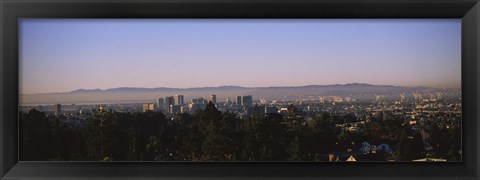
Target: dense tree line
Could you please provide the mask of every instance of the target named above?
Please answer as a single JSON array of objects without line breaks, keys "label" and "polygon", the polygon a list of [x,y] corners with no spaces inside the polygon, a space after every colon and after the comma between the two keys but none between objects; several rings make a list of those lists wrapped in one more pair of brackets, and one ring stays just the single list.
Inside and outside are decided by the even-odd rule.
[{"label": "dense tree line", "polygon": [[[336,125],[346,120],[355,121],[354,116],[332,117],[326,112],[307,121],[295,106],[289,105],[287,116],[276,113],[265,114],[255,107],[252,117],[245,119],[239,119],[236,114],[228,111],[222,113],[210,102],[206,108],[191,114],[183,113],[168,118],[161,112],[127,113],[107,111],[95,112],[92,118],[81,125],[76,126],[61,121],[61,116],[48,115],[42,112],[35,110],[20,114],[20,160],[43,160],[104,161],[298,161],[327,161],[328,153],[335,151],[342,151],[346,149],[345,143],[354,142],[358,144],[364,141],[376,143],[391,143],[396,150],[394,157],[397,160],[410,160],[423,157],[423,143],[419,133],[412,132],[402,124],[403,120],[397,119],[386,121],[375,121],[362,126],[363,132],[359,133],[341,131]],[[449,160],[459,160],[460,139],[459,128],[441,129],[437,126],[431,126],[429,139],[436,148],[449,152]],[[452,140],[447,144],[440,140],[445,138],[449,136]],[[456,137],[459,142],[454,142]]]}]

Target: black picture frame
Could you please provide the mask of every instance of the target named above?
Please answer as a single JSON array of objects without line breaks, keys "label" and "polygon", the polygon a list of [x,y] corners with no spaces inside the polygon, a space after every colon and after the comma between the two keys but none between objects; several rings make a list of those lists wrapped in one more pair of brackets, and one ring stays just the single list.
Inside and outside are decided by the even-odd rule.
[{"label": "black picture frame", "polygon": [[[86,0],[41,0],[37,1],[25,0],[0,0],[1,33],[0,90],[0,179],[148,179],[152,178],[165,179],[311,179],[460,179],[480,179],[479,155],[480,145],[479,140],[480,118],[479,97],[480,41],[480,5],[479,0],[295,0],[198,0],[143,0],[139,1],[129,0],[98,1]],[[18,124],[18,26],[18,18],[395,18],[462,18],[462,98],[463,102],[462,145],[462,162],[454,163],[389,163],[367,162],[359,163],[255,162],[139,162],[18,162]]]}]

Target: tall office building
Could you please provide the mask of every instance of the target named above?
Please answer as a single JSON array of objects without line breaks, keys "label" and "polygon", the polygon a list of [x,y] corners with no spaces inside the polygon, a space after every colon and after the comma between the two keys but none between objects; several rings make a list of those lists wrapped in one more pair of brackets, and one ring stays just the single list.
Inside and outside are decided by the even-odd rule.
[{"label": "tall office building", "polygon": [[213,94],[209,97],[209,101],[210,101],[215,104],[216,104],[216,96],[217,95]]},{"label": "tall office building", "polygon": [[176,99],[172,96],[169,96],[165,98],[165,111],[167,112],[171,112],[171,108],[174,104],[175,106],[175,100],[173,99]]},{"label": "tall office building", "polygon": [[405,100],[405,93],[400,93],[400,101],[402,104]]},{"label": "tall office building", "polygon": [[184,96],[182,95],[175,95],[174,97],[174,101],[175,105],[182,106],[184,105]]},{"label": "tall office building", "polygon": [[54,104],[52,108],[52,110],[54,114],[58,114],[61,113],[61,104]]},{"label": "tall office building", "polygon": [[226,104],[228,105],[231,104],[230,96],[228,96],[226,100]]},{"label": "tall office building", "polygon": [[243,106],[248,108],[249,107],[253,107],[253,99],[251,95],[246,95],[248,96],[243,96],[242,103]]},{"label": "tall office building", "polygon": [[174,114],[181,113],[181,111],[182,107],[178,105],[170,105],[170,111],[169,112],[170,114]]},{"label": "tall office building", "polygon": [[204,109],[207,103],[207,102],[204,98],[200,97],[199,98],[195,98],[191,99],[191,101],[188,106],[190,111],[193,112],[194,112],[199,109]]},{"label": "tall office building", "polygon": [[420,93],[416,92],[411,94],[413,95],[413,96],[415,100],[422,100],[422,95]]},{"label": "tall office building", "polygon": [[260,100],[260,104],[266,105],[267,103],[268,105],[268,100],[264,99],[266,98],[261,98]]},{"label": "tall office building", "polygon": [[165,102],[164,98],[158,98],[157,101],[157,107],[158,111],[164,111],[165,109]]},{"label": "tall office building", "polygon": [[191,103],[198,104],[206,104],[207,103],[203,97],[198,97],[200,98],[195,98],[191,99]]},{"label": "tall office building", "polygon": [[242,97],[241,96],[237,96],[237,98],[236,102],[238,106],[241,106],[242,104]]},{"label": "tall office building", "polygon": [[154,107],[155,108],[153,103],[146,103],[148,104],[143,104],[143,112],[151,111],[152,113],[154,111]]}]

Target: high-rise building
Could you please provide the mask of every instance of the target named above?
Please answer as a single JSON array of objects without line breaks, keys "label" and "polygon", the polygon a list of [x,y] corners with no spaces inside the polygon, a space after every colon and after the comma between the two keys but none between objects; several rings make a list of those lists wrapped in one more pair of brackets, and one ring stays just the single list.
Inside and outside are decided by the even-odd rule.
[{"label": "high-rise building", "polygon": [[402,104],[405,100],[405,93],[400,93],[400,102],[402,102]]},{"label": "high-rise building", "polygon": [[216,96],[217,95],[213,94],[209,97],[209,101],[210,101],[215,104],[216,104]]},{"label": "high-rise building", "polygon": [[242,99],[242,106],[247,107],[253,107],[253,99],[251,95],[246,95],[248,96],[243,96]]},{"label": "high-rise building", "polygon": [[188,107],[191,112],[194,112],[199,109],[204,109],[206,107],[207,101],[202,97],[198,97],[200,98],[195,98],[191,99],[191,101],[188,106]]},{"label": "high-rise building", "polygon": [[182,107],[178,105],[170,105],[170,109],[169,113],[172,114],[176,114],[181,112]]},{"label": "high-rise building", "polygon": [[143,112],[152,111],[154,111],[155,107],[153,103],[146,103],[148,104],[143,104]]},{"label": "high-rise building", "polygon": [[52,110],[54,114],[58,114],[61,113],[61,104],[54,104],[52,108]]},{"label": "high-rise building", "polygon": [[326,101],[327,101],[325,97],[321,96],[319,96],[319,103],[326,103]]},{"label": "high-rise building", "polygon": [[231,104],[230,96],[228,96],[226,100],[226,104],[228,105]]},{"label": "high-rise building", "polygon": [[422,99],[422,95],[420,93],[416,92],[411,94],[413,95],[413,96],[415,100],[421,100]]},{"label": "high-rise building", "polygon": [[164,111],[165,109],[165,102],[164,98],[158,98],[157,101],[157,107],[158,111]]},{"label": "high-rise building", "polygon": [[438,97],[435,97],[439,100],[442,99],[442,98],[444,94],[440,92],[437,92],[436,95]]},{"label": "high-rise building", "polygon": [[178,95],[178,94],[174,96],[174,104],[179,106],[183,106],[184,104],[184,96],[182,95]]},{"label": "high-rise building", "polygon": [[237,100],[236,101],[237,105],[241,106],[242,104],[242,97],[241,96],[237,96]]},{"label": "high-rise building", "polygon": [[267,103],[268,105],[268,100],[264,99],[266,98],[261,98],[260,100],[260,104],[266,105]]},{"label": "high-rise building", "polygon": [[165,111],[167,112],[171,112],[171,108],[174,104],[175,106],[175,100],[173,99],[176,99],[172,96],[169,96],[165,98]]},{"label": "high-rise building", "polygon": [[191,103],[198,104],[206,104],[205,99],[202,97],[198,97],[200,98],[195,98],[191,99]]}]

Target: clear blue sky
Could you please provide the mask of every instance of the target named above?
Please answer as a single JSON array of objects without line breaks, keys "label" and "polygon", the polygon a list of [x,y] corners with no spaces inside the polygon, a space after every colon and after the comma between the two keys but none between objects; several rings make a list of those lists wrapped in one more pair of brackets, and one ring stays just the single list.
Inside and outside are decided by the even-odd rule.
[{"label": "clear blue sky", "polygon": [[461,19],[439,20],[337,20],[165,20],[150,20],[46,19],[20,19],[20,93],[68,92],[77,89],[103,89],[119,87],[177,87],[181,88],[230,85],[254,87],[265,86],[291,86],[354,83],[352,82],[409,86],[453,87],[459,89],[461,78]]}]

